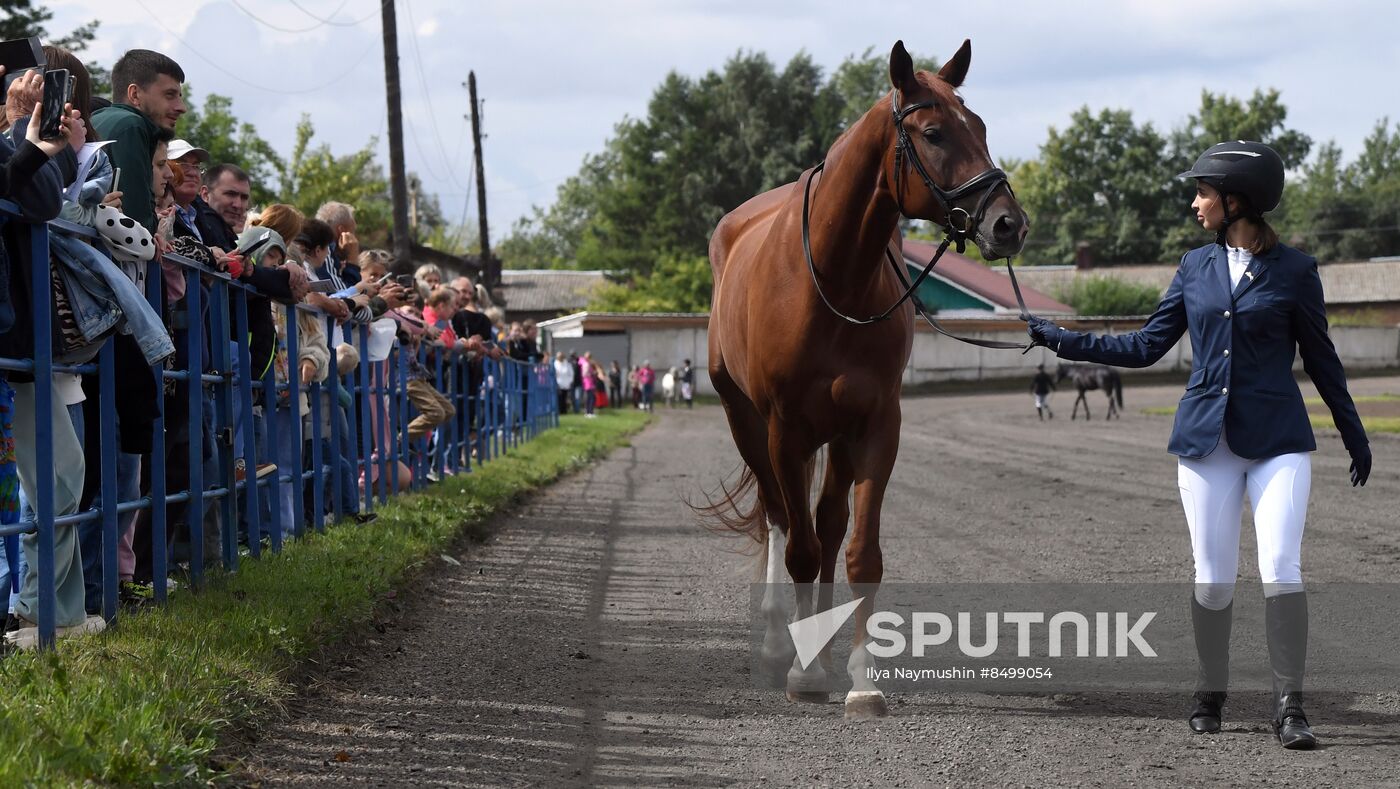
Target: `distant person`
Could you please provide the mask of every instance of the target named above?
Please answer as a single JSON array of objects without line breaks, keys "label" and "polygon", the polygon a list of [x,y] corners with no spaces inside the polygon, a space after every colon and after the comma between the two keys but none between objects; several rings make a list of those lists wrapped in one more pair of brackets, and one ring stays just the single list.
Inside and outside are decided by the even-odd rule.
[{"label": "distant person", "polygon": [[1037,366],[1037,372],[1033,378],[1031,390],[1034,395],[1035,407],[1041,422],[1048,418],[1053,419],[1053,414],[1049,405],[1049,393],[1056,389],[1054,382],[1050,375],[1044,371],[1046,367],[1042,364]]},{"label": "distant person", "polygon": [[691,360],[687,358],[683,362],[683,366],[680,373],[680,386],[681,396],[685,403],[687,408],[693,408],[694,390],[694,369],[692,365]]},{"label": "distant person", "polygon": [[615,359],[610,363],[607,374],[610,407],[616,408],[621,407],[623,374],[619,364]]}]

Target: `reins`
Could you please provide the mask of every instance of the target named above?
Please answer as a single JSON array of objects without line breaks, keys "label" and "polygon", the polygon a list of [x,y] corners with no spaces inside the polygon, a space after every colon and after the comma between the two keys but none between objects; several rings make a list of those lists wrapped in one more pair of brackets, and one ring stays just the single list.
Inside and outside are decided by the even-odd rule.
[{"label": "reins", "polygon": [[[895,153],[895,200],[902,216],[908,216],[902,205],[901,177],[906,159],[910,162],[944,211],[943,239],[932,257],[912,283],[886,244],[885,254],[905,292],[885,311],[866,318],[856,318],[837,309],[823,292],[818,279],[810,243],[810,209],[812,185],[816,175],[824,169],[825,161],[818,163],[809,174],[804,189],[801,233],[804,256],[816,291],[829,311],[851,324],[868,325],[885,320],[905,302],[911,300],[916,311],[935,331],[954,340],[986,348],[1029,351],[1032,345],[964,337],[948,332],[929,313],[914,293],[927,277],[950,245],[955,245],[959,253],[963,252],[970,233],[981,223],[992,195],[998,187],[1004,185],[1010,190],[1008,178],[1000,168],[992,167],[951,190],[944,190],[932,181],[922,164],[902,123],[907,115],[921,108],[932,106],[932,102],[917,103],[900,111],[895,93],[891,98],[897,137]],[[1023,321],[1030,318],[1009,257],[1005,261]],[[983,190],[973,214],[952,205],[953,201],[979,190]],[[962,227],[953,224],[954,214],[962,214]]]}]

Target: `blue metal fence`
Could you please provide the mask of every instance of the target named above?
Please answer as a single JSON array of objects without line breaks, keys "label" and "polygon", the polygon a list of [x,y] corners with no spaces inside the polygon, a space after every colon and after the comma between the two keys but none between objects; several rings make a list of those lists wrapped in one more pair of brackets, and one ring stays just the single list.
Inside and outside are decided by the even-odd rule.
[{"label": "blue metal fence", "polygon": [[[452,403],[456,415],[424,439],[411,443],[407,429],[414,412],[406,391],[409,378],[408,350],[396,342],[385,360],[371,361],[368,326],[344,325],[305,304],[279,308],[285,331],[287,382],[277,383],[271,366],[259,380],[250,374],[248,286],[176,254],[163,258],[184,268],[185,366],[151,368],[160,394],[170,385],[187,400],[188,480],[186,489],[167,492],[165,398],[158,395],[160,413],[153,425],[149,492],[132,501],[118,500],[116,380],[112,342],[106,342],[93,364],[56,365],[52,345],[49,232],[96,239],[93,229],[56,219],[32,232],[32,293],[35,345],[33,360],[0,359],[0,371],[32,372],[35,380],[35,523],[0,526],[0,536],[37,532],[38,622],[40,647],[52,646],[55,633],[55,525],[102,522],[103,616],[110,622],[118,616],[118,515],[136,511],[148,512],[155,600],[166,601],[169,569],[168,508],[185,505],[190,583],[197,588],[204,582],[205,507],[218,507],[219,556],[225,570],[237,570],[241,544],[254,559],[262,554],[264,532],[273,553],[282,550],[284,530],[277,486],[286,483],[292,491],[290,535],[299,540],[308,530],[324,531],[327,508],[336,519],[346,514],[346,502],[360,486],[358,506],[368,513],[406,485],[416,489],[445,473],[465,473],[559,423],[553,369],[547,361],[532,364],[417,350],[419,363],[431,363],[432,385]],[[101,424],[86,426],[100,431],[100,487],[92,509],[56,519],[52,376],[56,371],[98,375]],[[310,436],[304,436],[300,405],[298,314],[324,321],[330,354],[328,379],[307,386]],[[279,464],[276,474],[260,480],[255,472],[260,462],[277,462],[277,444],[285,439],[293,447],[291,469]],[[357,347],[361,363],[345,377],[338,374],[336,348],[341,340]],[[146,279],[148,300],[159,309],[164,283],[160,265],[152,261]],[[259,442],[255,423],[254,402],[262,406],[261,419],[272,438]],[[204,478],[206,442],[212,438],[214,478]],[[0,222],[19,216],[16,205],[0,200]],[[289,409],[290,440],[278,434],[283,409]],[[235,456],[245,459],[245,480],[236,479]],[[411,481],[399,478],[399,463],[409,470]],[[204,359],[207,314],[210,358]]]}]

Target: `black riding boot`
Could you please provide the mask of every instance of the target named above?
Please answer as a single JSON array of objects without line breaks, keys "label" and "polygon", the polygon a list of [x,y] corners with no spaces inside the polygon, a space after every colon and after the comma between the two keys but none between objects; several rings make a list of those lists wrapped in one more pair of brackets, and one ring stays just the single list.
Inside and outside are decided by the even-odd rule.
[{"label": "black riding boot", "polygon": [[1229,644],[1232,622],[1233,601],[1222,610],[1211,610],[1201,605],[1193,594],[1191,600],[1192,622],[1199,663],[1197,686],[1193,697],[1196,703],[1189,718],[1190,728],[1197,733],[1214,733],[1219,731],[1229,678]]},{"label": "black riding boot", "polygon": [[1044,416],[1043,409],[1041,408],[1036,408],[1040,420],[1044,422]]},{"label": "black riding boot", "polygon": [[1271,665],[1273,673],[1274,715],[1272,723],[1277,737],[1285,749],[1313,749],[1317,744],[1317,740],[1310,727],[1302,707],[1303,701],[1302,687],[1305,669],[1308,632],[1308,611],[1305,591],[1266,598],[1266,630]]}]

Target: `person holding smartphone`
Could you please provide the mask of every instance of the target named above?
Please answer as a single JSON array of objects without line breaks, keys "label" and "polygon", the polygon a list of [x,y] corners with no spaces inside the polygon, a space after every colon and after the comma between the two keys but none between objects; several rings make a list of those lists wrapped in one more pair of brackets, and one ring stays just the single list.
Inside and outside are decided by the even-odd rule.
[{"label": "person holding smartphone", "polygon": [[[67,106],[56,139],[45,140],[40,137],[41,105],[36,101],[29,116],[19,118],[7,136],[0,135],[0,196],[15,202],[23,212],[23,219],[13,219],[0,226],[5,255],[0,257],[0,356],[15,359],[34,359],[34,310],[50,308],[48,304],[32,305],[32,226],[58,217],[63,187],[76,176],[77,160],[69,140],[78,133],[77,115]],[[75,423],[53,379],[36,381],[32,372],[7,371],[5,377],[14,390],[14,451],[20,486],[29,500],[35,500],[38,473],[36,451],[36,386],[50,387],[54,405],[48,417],[53,449],[53,467],[43,471],[54,475],[54,517],[73,514],[79,509],[86,464]],[[99,631],[106,625],[100,617],[87,617],[82,567],[75,526],[54,526],[55,620],[59,637]],[[14,610],[17,628],[6,635],[7,642],[22,649],[38,646],[38,536],[32,533],[20,536],[20,548],[27,560]]]}]

